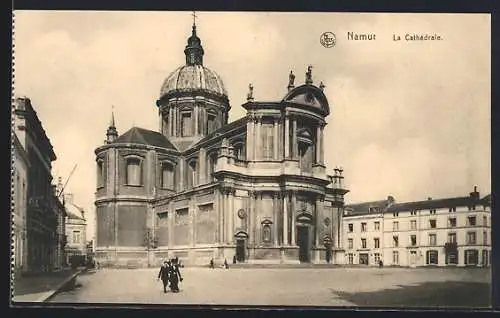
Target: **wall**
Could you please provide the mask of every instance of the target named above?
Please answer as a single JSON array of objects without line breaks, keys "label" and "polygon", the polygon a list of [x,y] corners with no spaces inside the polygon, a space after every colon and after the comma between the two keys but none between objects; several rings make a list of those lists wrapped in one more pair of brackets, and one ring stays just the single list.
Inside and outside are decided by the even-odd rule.
[{"label": "wall", "polygon": [[119,246],[130,246],[137,247],[144,246],[146,230],[147,210],[146,205],[136,204],[138,205],[130,205],[120,204],[118,207],[117,219],[118,243]]}]

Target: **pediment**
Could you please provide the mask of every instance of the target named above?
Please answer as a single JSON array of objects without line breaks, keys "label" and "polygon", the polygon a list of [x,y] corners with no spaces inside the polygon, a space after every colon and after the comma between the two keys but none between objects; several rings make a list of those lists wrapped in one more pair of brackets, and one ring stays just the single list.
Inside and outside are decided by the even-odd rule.
[{"label": "pediment", "polygon": [[296,217],[296,221],[300,223],[304,223],[311,224],[313,223],[313,216],[309,213],[306,211],[301,211]]},{"label": "pediment", "polygon": [[316,108],[326,115],[330,113],[328,102],[326,97],[321,89],[313,85],[302,85],[292,90],[284,97],[283,101]]}]

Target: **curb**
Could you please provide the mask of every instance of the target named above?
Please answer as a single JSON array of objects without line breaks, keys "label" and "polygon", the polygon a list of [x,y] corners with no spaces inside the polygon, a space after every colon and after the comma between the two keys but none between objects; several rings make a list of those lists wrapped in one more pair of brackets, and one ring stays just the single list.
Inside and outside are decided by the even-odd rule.
[{"label": "curb", "polygon": [[74,280],[77,276],[83,272],[83,270],[78,270],[77,272],[73,274],[62,282],[61,284],[54,289],[47,292],[42,296],[38,299],[34,301],[36,302],[46,302],[50,300],[52,298],[63,288],[70,282]]}]

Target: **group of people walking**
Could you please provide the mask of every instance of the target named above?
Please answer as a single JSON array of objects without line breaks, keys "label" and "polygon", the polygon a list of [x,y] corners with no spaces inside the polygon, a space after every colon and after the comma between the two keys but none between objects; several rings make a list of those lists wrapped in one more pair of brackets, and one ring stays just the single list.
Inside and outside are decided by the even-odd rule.
[{"label": "group of people walking", "polygon": [[167,287],[170,287],[171,291],[175,293],[179,293],[179,282],[182,282],[183,280],[180,270],[180,265],[177,257],[170,260],[164,261],[164,262],[160,269],[157,280],[162,280],[164,292],[165,294],[167,291]]}]

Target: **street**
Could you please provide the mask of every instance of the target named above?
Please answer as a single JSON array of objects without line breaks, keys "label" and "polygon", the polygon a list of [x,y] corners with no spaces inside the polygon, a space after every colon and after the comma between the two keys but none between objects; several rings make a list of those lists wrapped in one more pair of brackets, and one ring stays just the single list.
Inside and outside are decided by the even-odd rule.
[{"label": "street", "polygon": [[432,307],[437,306],[490,307],[490,269],[432,268],[411,269],[401,268],[336,268],[264,269],[260,268],[232,269],[184,268],[183,273],[184,280],[180,285],[181,290],[179,294],[163,293],[161,282],[156,280],[158,269],[102,269],[94,273],[87,273],[78,277],[79,286],[75,290],[58,294],[50,301],[56,303],[130,303],[175,304],[242,305],[307,306],[349,306]]}]

